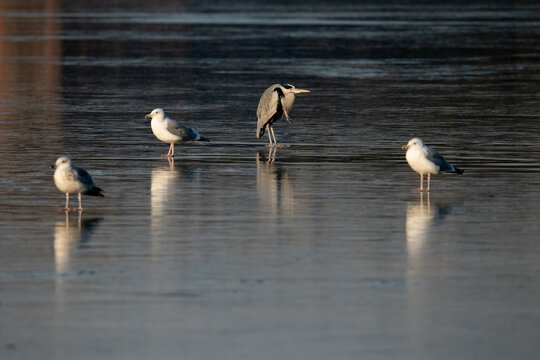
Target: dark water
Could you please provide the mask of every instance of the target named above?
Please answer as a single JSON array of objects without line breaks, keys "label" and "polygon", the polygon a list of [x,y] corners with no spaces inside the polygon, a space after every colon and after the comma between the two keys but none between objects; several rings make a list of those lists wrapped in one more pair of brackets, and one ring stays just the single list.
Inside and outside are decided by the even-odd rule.
[{"label": "dark water", "polygon": [[[540,6],[500,2],[490,5],[450,2],[445,5],[411,5],[402,2],[353,4],[224,2],[117,2],[95,5],[8,1],[0,7],[0,352],[1,359],[94,359],[99,357],[119,359],[481,359],[537,358],[540,332],[540,134],[538,127],[540,64]],[[284,81],[313,92],[299,95],[292,112],[292,126],[281,120],[275,126],[277,140],[290,146],[270,151],[255,135],[257,99],[267,86]],[[62,154],[90,171],[107,197],[83,199],[83,214],[60,212],[64,197],[54,186],[50,166]],[[411,192],[420,179],[407,165],[400,146],[418,135],[466,172],[463,176],[434,176],[431,195]],[[144,115],[159,107],[212,140],[209,144],[178,146],[174,164],[159,158],[169,146],[156,140]]]}]

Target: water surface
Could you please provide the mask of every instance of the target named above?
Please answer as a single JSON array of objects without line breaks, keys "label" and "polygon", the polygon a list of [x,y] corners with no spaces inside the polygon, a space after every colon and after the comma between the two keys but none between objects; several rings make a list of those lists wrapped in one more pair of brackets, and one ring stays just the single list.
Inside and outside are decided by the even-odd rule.
[{"label": "water surface", "polygon": [[[539,351],[540,253],[540,135],[537,125],[540,52],[540,8],[510,4],[413,6],[402,3],[343,5],[319,2],[275,7],[243,1],[234,4],[173,2],[131,5],[122,1],[90,8],[82,3],[37,5],[9,2],[0,9],[0,247],[0,354],[7,359],[63,358],[174,359],[354,359],[484,359],[534,358]],[[257,100],[266,87],[279,81],[313,91],[298,96],[292,112],[293,123],[276,122],[276,136],[286,147],[271,150],[255,137]],[[83,214],[60,212],[64,197],[54,186],[50,166],[59,155],[70,155],[75,163],[89,170],[107,197],[83,199]],[[461,176],[433,176],[431,194],[413,193],[420,179],[407,165],[400,145],[418,135],[466,172]],[[144,116],[157,106],[212,140],[208,144],[178,146],[174,163],[159,157],[169,146],[155,139]]]}]

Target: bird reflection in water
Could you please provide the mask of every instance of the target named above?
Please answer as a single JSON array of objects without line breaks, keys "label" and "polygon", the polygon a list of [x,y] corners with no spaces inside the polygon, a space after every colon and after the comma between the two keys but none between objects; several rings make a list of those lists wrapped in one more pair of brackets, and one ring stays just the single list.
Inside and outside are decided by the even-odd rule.
[{"label": "bird reflection in water", "polygon": [[55,265],[57,274],[64,274],[70,270],[70,259],[74,250],[77,249],[83,249],[87,247],[98,225],[103,219],[99,218],[82,219],[82,213],[79,211],[77,218],[70,221],[69,212],[65,211],[65,221],[60,221],[55,224],[54,235],[54,243]]},{"label": "bird reflection in water", "polygon": [[435,251],[440,245],[440,232],[438,228],[452,209],[450,205],[434,205],[430,198],[430,192],[419,192],[419,202],[408,204],[406,212],[406,226],[407,262],[406,273],[407,295],[406,305],[409,316],[408,336],[412,348],[420,350],[424,348],[426,335],[433,330],[433,319],[429,317],[427,309],[433,308],[433,304],[438,304],[442,300],[438,292],[432,290],[440,285],[440,278],[433,279],[433,268],[437,267],[437,275],[441,270],[440,254]]},{"label": "bird reflection in water", "polygon": [[[434,219],[434,214],[431,210],[430,194],[421,192],[420,195],[420,200],[419,204],[410,204],[407,206],[406,229],[407,247],[409,254],[414,253],[424,248],[427,241],[427,238],[429,231]],[[427,198],[426,203],[424,203],[424,194]]]},{"label": "bird reflection in water", "polygon": [[[179,220],[175,213],[184,208],[190,208],[194,214],[199,207],[199,201],[202,201],[198,190],[201,177],[201,169],[198,163],[179,161],[178,160],[176,166],[173,157],[167,158],[168,166],[161,165],[152,169],[151,180],[151,230],[154,235],[158,237],[165,232],[169,232],[176,228]],[[192,190],[186,190],[189,186]],[[166,216],[169,212],[170,216]]]},{"label": "bird reflection in water", "polygon": [[266,156],[262,150],[257,153],[257,188],[259,207],[266,211],[270,210],[274,214],[293,214],[295,206],[293,184],[290,169],[282,165],[275,163],[277,148],[273,147],[268,149],[268,156]]},{"label": "bird reflection in water", "polygon": [[409,254],[413,254],[425,251],[427,247],[431,231],[435,224],[444,219],[444,217],[450,213],[451,207],[447,205],[445,206],[435,205],[431,204],[430,193],[420,193],[420,199],[419,204],[409,204],[407,208],[406,225],[406,229],[407,247]]},{"label": "bird reflection in water", "polygon": [[169,165],[168,167],[161,167],[152,169],[151,186],[151,210],[152,222],[153,226],[155,217],[162,216],[166,207],[167,199],[171,197],[170,194],[171,185],[175,180],[179,174],[175,170],[173,157],[167,158]]}]

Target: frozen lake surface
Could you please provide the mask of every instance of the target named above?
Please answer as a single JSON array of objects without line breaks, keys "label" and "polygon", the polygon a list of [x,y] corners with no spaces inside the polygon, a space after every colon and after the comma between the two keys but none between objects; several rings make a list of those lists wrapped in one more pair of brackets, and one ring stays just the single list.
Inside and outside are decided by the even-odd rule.
[{"label": "frozen lake surface", "polygon": [[[540,103],[540,7],[499,3],[495,6],[455,5],[414,7],[407,5],[297,3],[283,7],[250,2],[195,4],[169,1],[160,6],[122,1],[90,8],[79,1],[58,5],[53,1],[22,7],[13,1],[0,6],[0,353],[2,359],[476,359],[534,359],[540,351],[540,137],[538,122]],[[291,126],[283,119],[274,125],[278,140],[288,146],[270,151],[266,137],[255,139],[257,103],[264,89],[277,81],[313,91],[296,97]],[[91,173],[107,197],[83,199],[83,214],[60,212],[65,196],[54,187],[50,165],[63,154]],[[420,177],[408,167],[401,146],[416,135],[437,149],[453,164],[465,170],[464,176],[433,176],[431,195],[415,193]],[[177,146],[174,163],[159,157],[169,146],[155,139],[145,115],[157,106],[211,140],[208,144]]]}]

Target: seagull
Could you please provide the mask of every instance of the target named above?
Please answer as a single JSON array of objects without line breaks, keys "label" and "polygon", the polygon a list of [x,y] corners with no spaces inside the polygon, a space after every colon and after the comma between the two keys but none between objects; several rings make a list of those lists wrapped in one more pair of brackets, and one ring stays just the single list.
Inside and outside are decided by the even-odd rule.
[{"label": "seagull", "polygon": [[156,108],[149,114],[145,115],[145,118],[151,118],[151,127],[154,134],[159,140],[171,144],[167,155],[163,154],[164,157],[174,157],[174,144],[179,144],[191,141],[209,141],[200,135],[197,131],[182,124],[172,119],[168,118],[162,108]]},{"label": "seagull", "polygon": [[66,194],[66,202],[64,210],[69,211],[69,194],[78,194],[78,200],[79,204],[78,211],[83,211],[82,205],[81,194],[93,196],[99,196],[103,197],[102,189],[96,186],[90,174],[82,168],[76,166],[72,166],[72,163],[70,159],[66,157],[61,157],[56,160],[55,166],[51,166],[56,169],[54,173],[54,181],[57,188]]},{"label": "seagull", "polygon": [[[464,171],[453,166],[438,152],[436,150],[426,146],[420,138],[414,138],[409,141],[407,145],[402,146],[403,150],[407,149],[406,155],[406,159],[410,167],[421,176],[420,187],[417,191],[424,192],[430,192],[430,174],[449,173],[463,174]],[[423,190],[423,177],[426,173],[428,181],[427,189]]]}]

